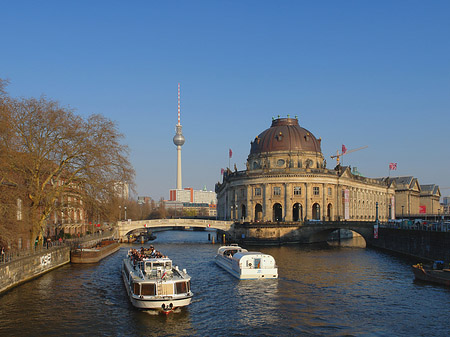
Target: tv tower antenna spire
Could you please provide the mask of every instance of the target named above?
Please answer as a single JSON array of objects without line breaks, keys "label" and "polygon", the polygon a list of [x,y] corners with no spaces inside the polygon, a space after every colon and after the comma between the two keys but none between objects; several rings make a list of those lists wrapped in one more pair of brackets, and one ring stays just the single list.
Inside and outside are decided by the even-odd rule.
[{"label": "tv tower antenna spire", "polygon": [[176,187],[177,191],[182,189],[182,184],[181,163],[181,146],[185,143],[185,139],[182,133],[182,127],[180,121],[180,83],[178,83],[178,122],[176,126],[176,134],[173,139],[174,144],[177,146],[177,180]]},{"label": "tv tower antenna spire", "polygon": [[180,122],[180,83],[178,83],[178,124],[176,125],[181,125]]}]

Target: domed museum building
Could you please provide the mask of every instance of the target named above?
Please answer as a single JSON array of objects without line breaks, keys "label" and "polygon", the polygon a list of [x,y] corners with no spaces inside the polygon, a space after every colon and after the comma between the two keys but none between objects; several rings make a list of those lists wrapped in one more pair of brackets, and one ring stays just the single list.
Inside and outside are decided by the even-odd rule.
[{"label": "domed museum building", "polygon": [[271,126],[253,139],[245,171],[232,171],[228,169],[223,176],[223,181],[216,184],[216,190],[218,202],[217,209],[219,219],[249,222],[292,222],[308,220],[343,221],[374,221],[376,217],[376,206],[378,202],[378,217],[381,222],[391,218],[395,209],[395,183],[388,179],[372,179],[353,174],[350,168],[338,165],[332,169],[326,168],[326,162],[321,150],[321,138],[317,139],[312,133],[299,125],[297,118],[279,118],[273,120]]}]

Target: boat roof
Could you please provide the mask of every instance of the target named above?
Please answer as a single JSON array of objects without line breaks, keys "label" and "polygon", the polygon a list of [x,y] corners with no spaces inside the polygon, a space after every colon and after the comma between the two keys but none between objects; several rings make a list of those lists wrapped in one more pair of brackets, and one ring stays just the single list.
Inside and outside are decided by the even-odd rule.
[{"label": "boat roof", "polygon": [[173,261],[170,258],[166,257],[158,257],[160,258],[152,257],[147,257],[143,258],[143,261],[158,262],[158,261],[162,262]]},{"label": "boat roof", "polygon": [[235,259],[239,259],[245,256],[250,256],[255,255],[263,257],[267,257],[274,258],[271,255],[260,252],[252,251],[250,252],[239,252],[235,254],[234,254],[233,258]]},{"label": "boat roof", "polygon": [[239,251],[246,252],[247,250],[243,248],[236,245],[230,245],[226,246],[222,246],[218,248],[218,254],[220,254],[224,252],[224,251],[231,250],[235,250]]}]

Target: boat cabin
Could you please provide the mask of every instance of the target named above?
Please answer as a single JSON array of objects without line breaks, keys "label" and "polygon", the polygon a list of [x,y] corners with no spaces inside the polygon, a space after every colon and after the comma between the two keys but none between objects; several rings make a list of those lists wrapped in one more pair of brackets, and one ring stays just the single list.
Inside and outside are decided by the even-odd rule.
[{"label": "boat cabin", "polygon": [[276,268],[275,259],[271,255],[263,254],[259,252],[239,252],[234,254],[232,263],[233,269],[237,270],[248,269],[269,269]]},{"label": "boat cabin", "polygon": [[167,258],[160,258],[156,259],[146,259],[138,262],[138,267],[146,277],[151,278],[161,278],[164,274],[168,276],[172,273],[172,261]]}]

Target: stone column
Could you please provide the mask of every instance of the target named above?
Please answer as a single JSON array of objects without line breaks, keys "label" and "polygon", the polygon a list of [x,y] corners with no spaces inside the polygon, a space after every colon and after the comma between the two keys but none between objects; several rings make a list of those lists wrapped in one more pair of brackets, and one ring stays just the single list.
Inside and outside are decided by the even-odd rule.
[{"label": "stone column", "polygon": [[293,213],[292,206],[292,201],[293,193],[292,189],[291,184],[287,183],[284,184],[285,192],[285,213],[284,211],[285,217],[285,221],[293,221],[293,216],[292,218]]},{"label": "stone column", "polygon": [[323,203],[322,210],[322,221],[325,220],[326,214],[327,214],[326,209],[327,211],[326,198],[326,190],[325,192],[326,187],[325,183],[322,183],[322,205]]},{"label": "stone column", "polygon": [[247,185],[246,204],[246,216],[244,220],[245,221],[250,221],[255,218],[254,217],[253,212],[254,212],[253,207],[253,202],[252,204],[253,196],[253,186],[251,185]]},{"label": "stone column", "polygon": [[262,206],[263,210],[262,220],[264,221],[268,221],[267,217],[268,215],[267,202],[268,204],[268,193],[267,188],[268,190],[267,184],[263,184],[263,192],[262,190],[263,195]]},{"label": "stone column", "polygon": [[304,188],[305,194],[304,192],[305,197],[304,202],[304,219],[301,220],[309,219],[308,218],[310,217],[309,213],[308,193],[308,184],[306,183],[304,183]]}]

